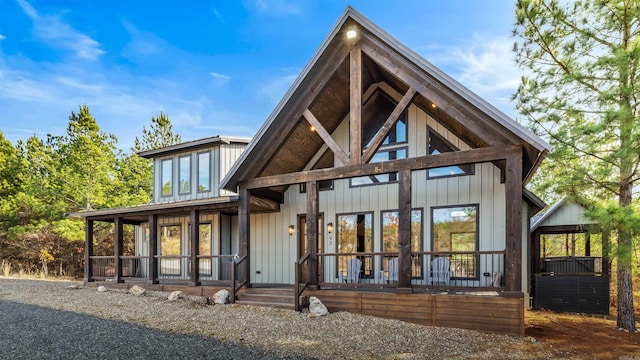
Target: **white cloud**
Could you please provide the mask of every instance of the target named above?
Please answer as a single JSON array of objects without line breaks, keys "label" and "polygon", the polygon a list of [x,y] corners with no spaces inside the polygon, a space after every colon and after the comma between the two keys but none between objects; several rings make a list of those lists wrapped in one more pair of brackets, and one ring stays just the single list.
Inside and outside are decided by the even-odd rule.
[{"label": "white cloud", "polygon": [[72,51],[78,57],[82,59],[94,61],[98,59],[104,52],[97,41],[88,36],[77,31],[56,16],[52,15],[39,15],[33,6],[25,0],[17,0],[24,13],[32,19],[33,23],[33,31],[36,36],[47,43],[51,47],[58,47]]},{"label": "white cloud", "polygon": [[256,0],[255,4],[258,10],[263,12],[272,14],[291,15],[298,15],[301,11],[299,7],[295,5],[284,0]]},{"label": "white cloud", "polygon": [[0,34],[0,41],[6,39],[6,38],[7,37],[2,34]]},{"label": "white cloud", "polygon": [[210,75],[214,78],[218,80],[222,80],[227,81],[231,79],[231,77],[230,76],[215,72],[210,72]]}]

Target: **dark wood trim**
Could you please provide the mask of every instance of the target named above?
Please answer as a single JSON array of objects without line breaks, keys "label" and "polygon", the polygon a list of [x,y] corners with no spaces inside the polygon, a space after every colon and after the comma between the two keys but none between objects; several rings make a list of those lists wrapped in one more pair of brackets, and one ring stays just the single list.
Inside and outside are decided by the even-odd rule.
[{"label": "dark wood trim", "polygon": [[317,285],[318,281],[318,258],[317,254],[318,232],[319,196],[317,182],[311,181],[306,184],[307,191],[306,196],[306,203],[307,207],[306,212],[306,243],[307,251],[310,255],[307,268],[309,285]]},{"label": "dark wood trim", "polygon": [[398,231],[398,288],[410,288],[412,271],[411,266],[411,190],[411,170],[401,170],[399,174],[398,214],[399,218]]},{"label": "dark wood trim", "polygon": [[350,125],[350,165],[361,164],[362,144],[362,131],[361,127],[362,109],[362,54],[360,48],[356,46],[350,51],[350,117],[349,121]]},{"label": "dark wood trim", "polygon": [[122,271],[121,260],[120,258],[123,254],[123,217],[116,217],[114,220],[114,282],[117,283],[123,282],[122,275]]},{"label": "dark wood trim", "polygon": [[344,165],[349,165],[349,157],[339,145],[322,125],[309,109],[306,109],[303,113],[304,117],[311,126],[314,127],[315,131],[325,143],[333,152],[338,160]]},{"label": "dark wood trim", "polygon": [[93,242],[93,227],[94,223],[93,220],[86,219],[85,222],[85,275],[84,282],[90,282],[94,281],[93,276],[93,267],[90,260],[90,257],[93,256],[94,249]]},{"label": "dark wood trim", "polygon": [[366,149],[363,155],[362,163],[368,163],[376,152],[386,137],[389,131],[399,120],[402,114],[408,107],[416,94],[416,88],[410,87],[404,95],[403,97],[389,116],[375,137],[372,141],[370,146]]},{"label": "dark wood trim", "polygon": [[251,204],[260,209],[270,211],[278,211],[280,208],[280,203],[279,203],[268,198],[267,198],[260,196],[255,195],[257,194],[252,194],[250,201]]},{"label": "dark wood trim", "polygon": [[[239,187],[239,195],[240,199],[239,204],[238,220],[239,230],[239,254],[240,258],[246,257],[244,264],[244,272],[247,284],[250,284],[250,256],[249,258],[250,250],[250,212],[251,192],[245,187]],[[233,284],[234,288],[235,284]]]},{"label": "dark wood trim", "polygon": [[150,284],[158,284],[158,262],[156,257],[157,253],[158,243],[158,214],[150,214],[149,217],[149,259],[148,278],[147,282]]},{"label": "dark wood trim", "polygon": [[200,220],[200,214],[198,210],[192,210],[190,213],[190,261],[191,281],[195,286],[199,286],[199,262],[197,256],[199,253],[200,234],[199,230]]},{"label": "dark wood trim", "polygon": [[538,227],[535,231],[540,231],[541,234],[569,234],[584,233],[588,233],[590,224],[584,225],[586,224],[571,224],[569,225],[564,225],[542,226]]},{"label": "dark wood trim", "polygon": [[467,150],[434,155],[364,164],[351,165],[338,168],[332,168],[304,171],[293,173],[261,177],[247,180],[240,184],[247,189],[253,189],[315,181],[347,178],[396,172],[403,170],[419,170],[452,165],[460,165],[494,161],[523,153],[520,145],[509,145]]},{"label": "dark wood trim", "polygon": [[505,224],[506,246],[505,275],[505,287],[507,291],[522,291],[522,278],[521,274],[522,254],[522,202],[522,150],[521,148],[519,156],[511,156],[506,159],[506,200]]}]

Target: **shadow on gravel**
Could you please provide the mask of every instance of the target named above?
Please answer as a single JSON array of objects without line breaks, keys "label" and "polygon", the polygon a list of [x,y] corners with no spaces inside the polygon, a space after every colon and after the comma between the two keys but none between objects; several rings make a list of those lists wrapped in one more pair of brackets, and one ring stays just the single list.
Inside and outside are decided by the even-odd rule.
[{"label": "shadow on gravel", "polygon": [[98,318],[93,316],[0,300],[0,357],[8,359],[163,359],[168,358],[205,359],[282,359],[282,356],[249,346],[234,345],[203,337],[159,331],[135,324]]}]

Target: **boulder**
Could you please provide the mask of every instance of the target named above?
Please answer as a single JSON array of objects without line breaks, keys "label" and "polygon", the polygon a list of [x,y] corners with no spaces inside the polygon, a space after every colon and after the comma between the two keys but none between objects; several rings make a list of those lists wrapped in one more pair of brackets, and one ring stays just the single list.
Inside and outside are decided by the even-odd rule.
[{"label": "boulder", "polygon": [[213,297],[214,303],[215,304],[225,304],[229,303],[229,293],[226,289],[222,289],[215,293]]},{"label": "boulder", "polygon": [[328,310],[324,304],[316,297],[311,296],[309,300],[310,302],[309,309],[309,313],[308,317],[310,318],[314,318],[322,316],[328,314]]},{"label": "boulder", "polygon": [[100,285],[97,289],[98,292],[106,292],[109,290],[106,287],[101,285],[101,287]]},{"label": "boulder", "polygon": [[168,299],[170,301],[175,301],[180,299],[183,298],[183,293],[180,291],[174,291],[169,294]]},{"label": "boulder", "polygon": [[144,288],[138,285],[136,285],[129,289],[129,293],[130,293],[137,296],[144,294],[145,290]]}]

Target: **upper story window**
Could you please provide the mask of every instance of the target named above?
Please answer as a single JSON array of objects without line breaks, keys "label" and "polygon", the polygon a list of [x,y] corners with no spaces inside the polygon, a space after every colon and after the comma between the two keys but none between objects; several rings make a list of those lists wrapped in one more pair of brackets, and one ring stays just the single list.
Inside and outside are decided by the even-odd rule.
[{"label": "upper story window", "polygon": [[173,163],[172,159],[165,159],[167,160],[162,160],[161,165],[161,184],[162,188],[161,192],[162,196],[172,196],[172,183],[173,167]]},{"label": "upper story window", "polygon": [[[368,162],[371,163],[407,158],[407,118],[405,112],[393,127],[389,131],[378,150]],[[397,173],[390,173],[386,174],[372,175],[353,178],[349,181],[352,187],[358,186],[374,185],[393,182],[397,181]],[[372,134],[369,138],[365,139],[367,145],[365,149],[370,146],[376,134]]]},{"label": "upper story window", "polygon": [[[428,169],[427,174],[427,178],[436,178],[456,176],[467,175],[473,175],[475,171],[475,167],[473,163],[468,165],[451,166]],[[427,129],[428,137],[428,145],[429,155],[434,155],[449,152],[457,151],[459,150],[443,137],[430,128]]]},{"label": "upper story window", "polygon": [[201,192],[209,191],[211,186],[210,183],[210,155],[209,151],[204,153],[198,153],[198,160],[198,191]]},{"label": "upper story window", "polygon": [[190,182],[191,172],[191,156],[184,156],[179,158],[179,193],[182,194],[190,193],[190,186],[191,180]]}]

